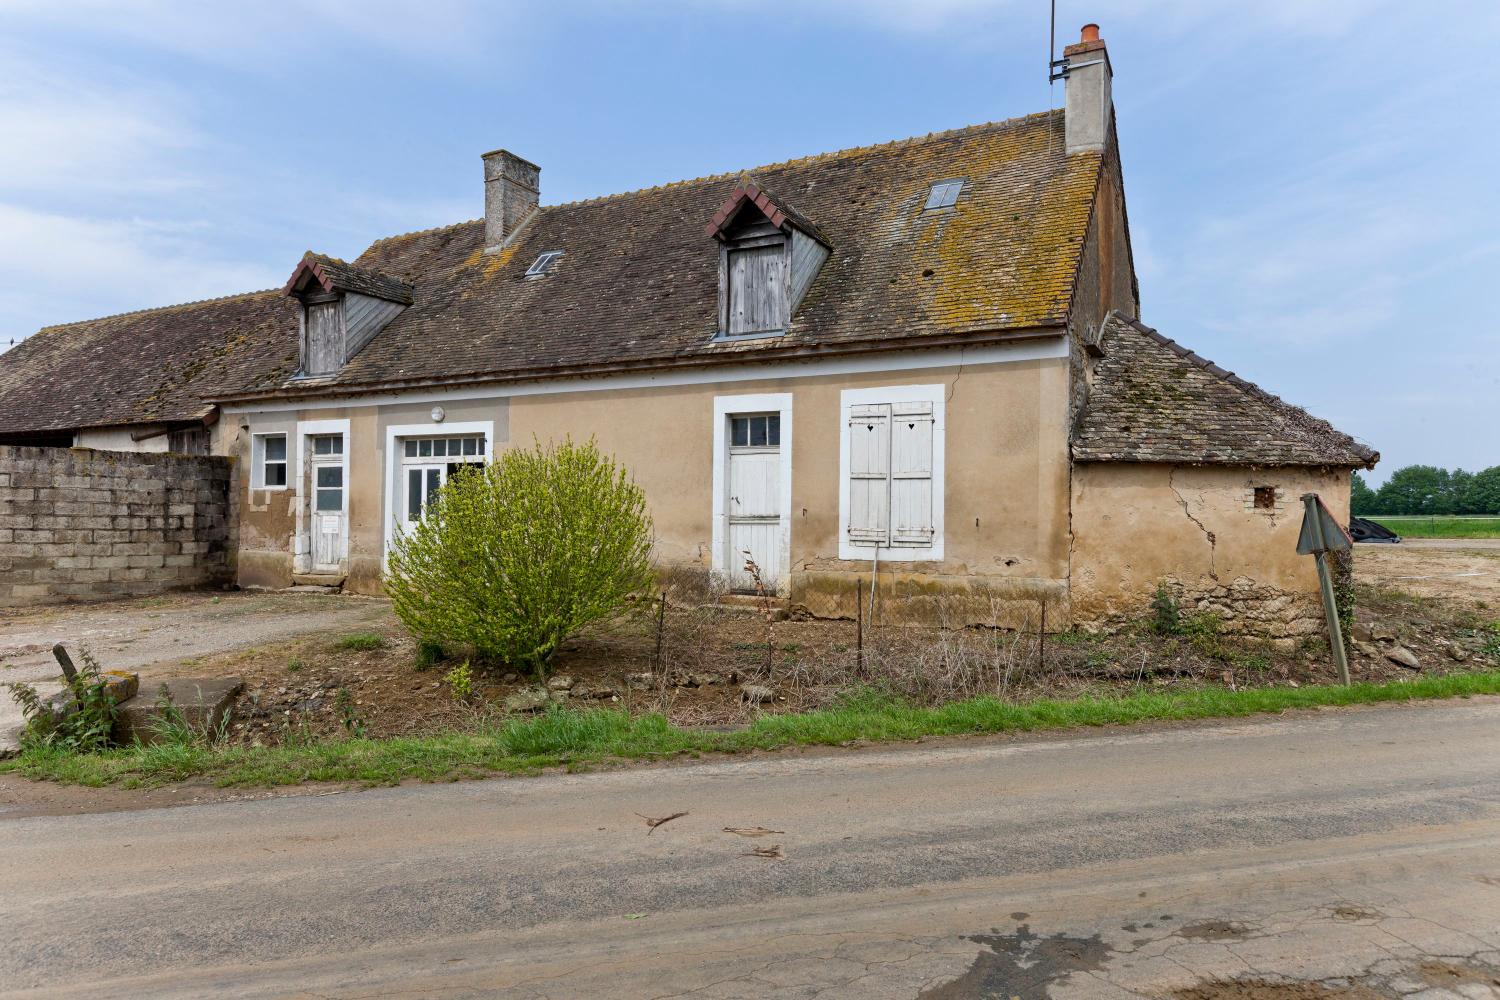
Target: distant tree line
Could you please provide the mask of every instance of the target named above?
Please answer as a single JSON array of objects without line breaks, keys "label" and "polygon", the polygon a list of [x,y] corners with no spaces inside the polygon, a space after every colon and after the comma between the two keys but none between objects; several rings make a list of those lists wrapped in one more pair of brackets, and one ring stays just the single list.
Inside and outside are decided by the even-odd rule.
[{"label": "distant tree line", "polygon": [[1500,515],[1500,466],[1494,466],[1477,473],[1456,469],[1452,471],[1427,465],[1413,465],[1396,470],[1387,482],[1373,491],[1358,472],[1353,473],[1351,485],[1351,510],[1356,515]]}]

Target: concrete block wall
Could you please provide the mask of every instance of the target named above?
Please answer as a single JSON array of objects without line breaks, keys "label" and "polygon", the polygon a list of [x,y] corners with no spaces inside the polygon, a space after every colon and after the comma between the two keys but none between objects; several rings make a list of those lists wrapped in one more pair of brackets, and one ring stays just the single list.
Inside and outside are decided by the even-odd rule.
[{"label": "concrete block wall", "polygon": [[222,457],[0,446],[0,607],[131,596],[221,583],[231,578],[231,486],[234,463]]}]

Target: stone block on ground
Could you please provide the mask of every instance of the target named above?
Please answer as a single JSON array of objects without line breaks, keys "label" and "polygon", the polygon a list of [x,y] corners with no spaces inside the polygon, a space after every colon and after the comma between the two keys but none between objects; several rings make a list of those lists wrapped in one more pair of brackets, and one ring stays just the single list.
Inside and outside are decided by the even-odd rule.
[{"label": "stone block on ground", "polygon": [[157,739],[153,727],[161,713],[158,702],[163,700],[161,689],[165,688],[165,697],[178,709],[189,726],[198,731],[213,730],[225,725],[232,717],[235,700],[245,685],[239,677],[225,678],[182,678],[144,685],[136,696],[121,704],[113,732],[113,738],[117,743],[130,744],[137,739],[144,744],[150,744]]}]

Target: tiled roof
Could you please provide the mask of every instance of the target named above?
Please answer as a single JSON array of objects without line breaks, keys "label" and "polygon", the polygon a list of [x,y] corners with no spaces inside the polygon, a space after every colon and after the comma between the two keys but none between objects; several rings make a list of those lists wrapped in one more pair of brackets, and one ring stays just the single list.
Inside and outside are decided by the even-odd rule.
[{"label": "tiled roof", "polygon": [[[1061,324],[1066,317],[1101,166],[1098,153],[1065,155],[1061,110],[584,201],[540,208],[499,254],[484,254],[483,219],[382,239],[351,264],[310,253],[294,277],[310,269],[321,283],[413,303],[333,378],[288,384],[297,369],[298,304],[278,290],[46,328],[0,358],[0,433],[195,418],[215,400],[262,393],[315,394],[393,383],[540,376],[569,370],[727,361],[828,347],[898,347]],[[718,251],[704,227],[737,187],[760,187],[793,219],[834,248],[782,338],[753,345],[711,343],[717,322]],[[954,208],[923,211],[932,181],[963,176],[970,182]],[[541,251],[565,251],[543,279],[525,280],[525,270]]]},{"label": "tiled roof", "polygon": [[[331,381],[335,387],[530,374],[595,366],[662,364],[730,355],[743,362],[745,347],[710,343],[717,323],[718,254],[704,227],[746,177],[792,202],[834,249],[783,337],[751,350],[763,352],[835,345],[911,346],[923,340],[1057,325],[1065,320],[1101,164],[1097,153],[1064,155],[1062,112],[1056,111],[607,197],[540,208],[500,253],[485,254],[482,220],[380,240],[353,263],[412,282],[416,300]],[[955,208],[923,211],[932,181],[961,176],[970,182]],[[544,279],[526,280],[523,274],[540,252],[566,251]]]},{"label": "tiled roof", "polygon": [[1075,461],[1143,462],[1283,466],[1373,467],[1379,454],[1323,421],[1223,369],[1139,322],[1111,313],[1104,325],[1100,343],[1105,355],[1098,361],[1088,399],[1077,421],[1071,448]]},{"label": "tiled roof", "polygon": [[73,429],[79,427],[198,419],[212,408],[205,400],[223,393],[276,385],[295,372],[298,362],[299,306],[277,289],[46,327],[0,356],[0,434]]},{"label": "tiled roof", "polygon": [[412,287],[409,283],[374,270],[357,267],[339,259],[309,251],[305,254],[285,286],[287,292],[293,291],[303,279],[315,280],[325,292],[344,291],[367,295],[407,305],[412,303]]}]

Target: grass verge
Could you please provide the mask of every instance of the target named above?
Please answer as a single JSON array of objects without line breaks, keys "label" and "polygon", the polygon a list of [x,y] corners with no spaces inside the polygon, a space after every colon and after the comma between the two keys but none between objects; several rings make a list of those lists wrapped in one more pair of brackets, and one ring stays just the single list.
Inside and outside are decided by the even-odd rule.
[{"label": "grass verge", "polygon": [[1500,538],[1500,517],[1464,516],[1376,516],[1371,519],[1403,537],[1418,538]]},{"label": "grass verge", "polygon": [[32,779],[95,786],[139,787],[190,779],[207,779],[221,786],[270,786],[325,781],[391,784],[408,779],[432,781],[538,771],[548,767],[578,767],[604,761],[654,759],[668,756],[867,741],[909,740],[926,736],[1013,732],[1171,720],[1242,717],[1292,709],[1500,694],[1500,670],[1349,687],[1268,688],[1233,691],[1220,688],[1010,703],[983,696],[934,708],[913,707],[871,692],[853,696],[837,707],[814,712],[763,717],[743,732],[717,733],[676,729],[658,714],[634,717],[623,711],[558,709],[536,717],[509,720],[485,729],[412,738],[320,740],[269,747],[212,747],[193,740],[83,754],[33,748],[0,765],[0,772],[18,773]]}]

